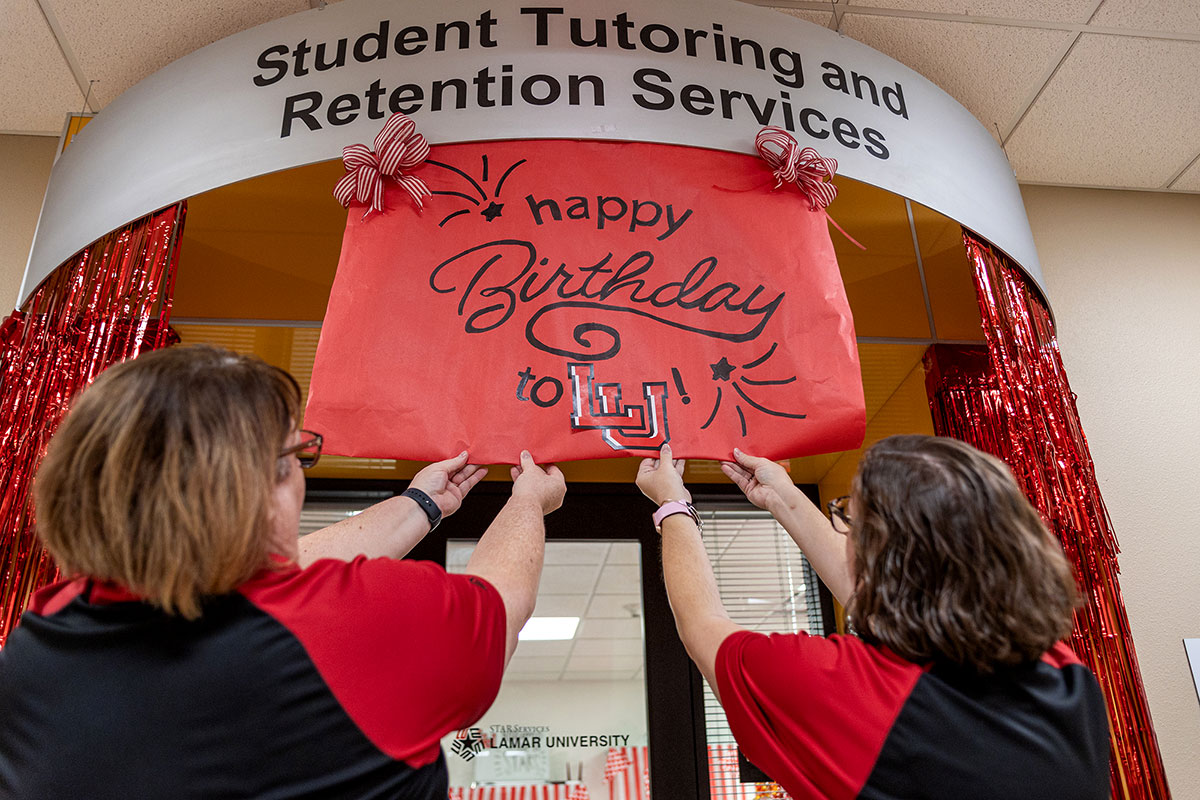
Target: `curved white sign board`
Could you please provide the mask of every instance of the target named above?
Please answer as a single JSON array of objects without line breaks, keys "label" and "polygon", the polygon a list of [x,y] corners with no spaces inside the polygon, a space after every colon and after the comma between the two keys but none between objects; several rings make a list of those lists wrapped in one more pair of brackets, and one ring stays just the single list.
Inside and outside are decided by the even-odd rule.
[{"label": "curved white sign board", "polygon": [[55,164],[21,291],[22,300],[58,265],[102,235],[165,205],[253,176],[338,157],[344,144],[371,141],[391,111],[410,113],[431,144],[493,139],[570,138],[647,141],[752,153],[755,133],[766,124],[792,129],[798,141],[838,160],[840,173],[909,198],[949,216],[1001,248],[1040,283],[1040,267],[1016,181],[1003,153],[980,123],[943,91],[905,66],[857,42],[780,13],[727,0],[678,0],[630,4],[605,0],[538,5],[532,0],[393,3],[389,0],[351,0],[277,20],[223,39],[167,66],[125,92],[82,131]]}]

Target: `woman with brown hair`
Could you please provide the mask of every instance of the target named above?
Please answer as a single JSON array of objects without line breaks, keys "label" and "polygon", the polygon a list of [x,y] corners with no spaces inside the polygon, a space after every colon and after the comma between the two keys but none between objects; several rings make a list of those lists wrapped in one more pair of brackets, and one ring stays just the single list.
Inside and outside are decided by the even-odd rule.
[{"label": "woman with brown hair", "polygon": [[665,581],[682,642],[720,700],[738,744],[748,759],[797,798],[898,798],[1096,800],[1109,796],[1107,722],[1099,684],[1062,641],[1070,633],[1077,592],[1067,561],[1003,463],[957,440],[925,436],[892,436],[865,451],[849,495],[831,502],[828,521],[791,481],[781,465],[737,452],[722,468],[754,504],[771,512],[802,550],[835,597],[844,605],[857,636],[752,633],[733,623],[725,612],[700,534],[700,521],[682,481],[683,461],[672,460],[669,447],[641,464],[637,486],[660,507],[654,518],[662,534]]},{"label": "woman with brown hair", "polygon": [[38,533],[68,579],[39,592],[0,654],[0,797],[59,798],[374,797],[445,798],[448,778],[439,738],[478,719],[494,699],[518,632],[533,610],[544,547],[543,516],[560,506],[566,486],[557,468],[541,469],[523,452],[510,498],[481,539],[463,575],[449,575],[436,564],[399,560],[445,516],[454,513],[486,470],[468,463],[467,452],[421,469],[405,492],[297,542],[305,485],[301,470],[317,462],[321,436],[297,429],[302,394],[290,375],[261,361],[211,347],[176,347],[147,354],[109,369],[74,401],[50,446],[35,482]]}]

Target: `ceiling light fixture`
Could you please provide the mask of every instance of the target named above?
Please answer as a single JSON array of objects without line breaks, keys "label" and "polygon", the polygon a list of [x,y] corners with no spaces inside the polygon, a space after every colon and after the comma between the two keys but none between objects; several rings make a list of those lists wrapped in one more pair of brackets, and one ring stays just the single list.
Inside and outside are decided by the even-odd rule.
[{"label": "ceiling light fixture", "polygon": [[574,638],[580,619],[579,617],[531,617],[518,634],[518,641],[536,641],[569,640]]}]

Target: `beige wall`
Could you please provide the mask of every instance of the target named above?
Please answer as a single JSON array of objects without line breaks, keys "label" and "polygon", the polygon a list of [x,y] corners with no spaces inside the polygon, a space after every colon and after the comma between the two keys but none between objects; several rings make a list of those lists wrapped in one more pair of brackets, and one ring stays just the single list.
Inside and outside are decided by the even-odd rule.
[{"label": "beige wall", "polygon": [[1200,797],[1200,709],[1181,641],[1185,637],[1200,637],[1200,196],[1034,187],[1022,188],[1056,321],[1060,347],[1095,463],[1099,481],[1121,548],[1122,589],[1170,787],[1176,800]]},{"label": "beige wall", "polygon": [[0,316],[6,317],[17,302],[21,281],[58,143],[57,137],[0,135]]}]

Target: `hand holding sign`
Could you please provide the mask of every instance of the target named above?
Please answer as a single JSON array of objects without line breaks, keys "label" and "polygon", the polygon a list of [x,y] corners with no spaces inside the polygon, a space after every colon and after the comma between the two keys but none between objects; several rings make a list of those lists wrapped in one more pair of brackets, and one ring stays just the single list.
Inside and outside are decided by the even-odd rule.
[{"label": "hand holding sign", "polygon": [[640,463],[635,483],[645,496],[658,505],[673,500],[691,501],[691,496],[682,481],[686,462],[681,459],[673,459],[670,444],[662,444],[658,458],[646,458]]},{"label": "hand holding sign", "polygon": [[469,492],[487,473],[487,468],[474,464],[467,464],[468,452],[464,450],[458,456],[430,464],[417,473],[409,484],[410,488],[421,490],[437,504],[443,516],[450,516],[460,508],[463,500]]},{"label": "hand holding sign", "polygon": [[792,187],[773,192],[771,168],[758,158],[688,148],[634,143],[524,141],[440,146],[414,171],[432,192],[420,211],[390,184],[384,212],[364,220],[358,204],[352,207],[314,368],[306,423],[325,432],[327,450],[340,454],[429,460],[466,448],[482,463],[504,463],[525,447],[552,461],[654,453],[667,441],[679,456],[728,459],[735,444],[777,458],[856,447],[861,441],[865,417],[853,327],[823,215]]},{"label": "hand holding sign", "polygon": [[561,507],[566,490],[565,479],[560,469],[554,465],[540,466],[536,463],[528,450],[522,450],[518,464],[510,468],[513,485],[512,494],[514,498],[522,497],[531,499],[539,505],[544,516]]}]

